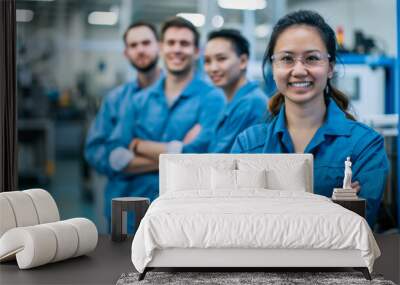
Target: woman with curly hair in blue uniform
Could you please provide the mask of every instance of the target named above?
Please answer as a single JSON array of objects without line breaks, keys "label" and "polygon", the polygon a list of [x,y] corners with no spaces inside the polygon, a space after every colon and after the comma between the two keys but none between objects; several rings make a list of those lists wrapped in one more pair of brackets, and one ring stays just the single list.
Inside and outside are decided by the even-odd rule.
[{"label": "woman with curly hair in blue uniform", "polygon": [[233,145],[231,152],[236,153],[311,153],[314,157],[314,193],[330,197],[334,187],[342,187],[345,157],[350,157],[353,164],[353,180],[352,187],[358,190],[358,195],[367,200],[367,220],[370,226],[374,225],[382,196],[388,171],[388,162],[384,147],[383,137],[367,126],[358,122],[348,111],[349,101],[345,95],[331,85],[336,59],[336,41],[334,32],[319,14],[311,11],[298,11],[287,15],[280,19],[274,28],[263,61],[263,67],[269,62],[272,66],[273,77],[278,90],[269,102],[270,119],[266,123],[251,127],[240,134]]}]

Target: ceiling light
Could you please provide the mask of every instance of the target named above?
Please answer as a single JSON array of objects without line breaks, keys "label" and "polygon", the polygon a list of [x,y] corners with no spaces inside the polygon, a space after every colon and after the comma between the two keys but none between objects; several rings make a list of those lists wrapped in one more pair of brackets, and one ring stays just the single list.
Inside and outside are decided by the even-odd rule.
[{"label": "ceiling light", "polygon": [[266,24],[263,24],[256,26],[255,30],[255,34],[257,38],[264,38],[268,36],[269,36],[272,31],[272,29],[271,25]]},{"label": "ceiling light", "polygon": [[218,4],[221,8],[228,9],[252,10],[254,10],[265,9],[267,5],[267,1],[265,0],[218,0]]},{"label": "ceiling light", "polygon": [[195,13],[178,13],[177,16],[184,18],[189,21],[194,25],[197,27],[200,27],[204,25],[205,23],[205,17],[203,14]]},{"label": "ceiling light", "polygon": [[96,12],[91,12],[88,17],[88,22],[89,24],[98,25],[115,25],[118,21],[118,17],[117,13],[113,12],[104,12],[94,11]]},{"label": "ceiling light", "polygon": [[221,28],[223,26],[224,22],[224,18],[220,15],[215,15],[212,19],[212,24],[214,28]]},{"label": "ceiling light", "polygon": [[117,5],[113,5],[111,6],[109,11],[112,12],[116,13],[118,15],[120,11],[120,7]]},{"label": "ceiling light", "polygon": [[16,9],[16,21],[19,22],[31,22],[33,18],[34,14],[35,13],[31,10],[20,9]]}]

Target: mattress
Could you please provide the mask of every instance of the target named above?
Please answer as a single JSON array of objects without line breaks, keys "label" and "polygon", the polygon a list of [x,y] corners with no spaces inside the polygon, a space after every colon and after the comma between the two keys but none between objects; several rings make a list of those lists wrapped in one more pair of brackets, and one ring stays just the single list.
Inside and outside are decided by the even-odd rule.
[{"label": "mattress", "polygon": [[366,265],[371,273],[374,261],[380,255],[380,251],[365,219],[322,196],[306,192],[257,189],[246,190],[199,195],[197,191],[170,192],[161,196],[154,201],[140,224],[132,244],[132,261],[135,267],[139,272],[143,272],[148,263],[153,259],[155,250],[176,248],[205,249],[235,248],[258,249],[310,249],[359,250]]}]

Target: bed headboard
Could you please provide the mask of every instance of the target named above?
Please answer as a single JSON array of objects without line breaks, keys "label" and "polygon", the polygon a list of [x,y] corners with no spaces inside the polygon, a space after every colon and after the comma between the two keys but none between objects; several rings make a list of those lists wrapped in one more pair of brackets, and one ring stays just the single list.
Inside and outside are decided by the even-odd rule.
[{"label": "bed headboard", "polygon": [[307,192],[313,193],[313,154],[161,154],[159,161],[159,187],[160,195],[166,192],[168,175],[167,174],[168,166],[169,162],[182,163],[208,165],[212,166],[222,161],[226,162],[231,160],[234,164],[236,169],[241,169],[240,165],[246,166],[250,166],[258,163],[264,166],[273,168],[277,166],[280,166],[284,173],[291,170],[300,165],[303,171]]}]

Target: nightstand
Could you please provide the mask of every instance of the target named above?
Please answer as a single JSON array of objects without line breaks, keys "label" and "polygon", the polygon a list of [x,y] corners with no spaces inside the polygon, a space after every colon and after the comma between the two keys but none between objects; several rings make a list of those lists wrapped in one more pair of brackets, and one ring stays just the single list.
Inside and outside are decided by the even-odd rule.
[{"label": "nightstand", "polygon": [[112,198],[112,227],[111,229],[112,241],[124,241],[127,237],[127,228],[126,230],[127,222],[127,212],[131,211],[135,213],[136,231],[150,204],[150,200],[148,198],[140,197],[122,197],[118,198]]},{"label": "nightstand", "polygon": [[334,203],[338,204],[345,208],[354,212],[365,218],[366,206],[366,200],[363,198],[355,198],[350,200],[338,199],[331,199]]}]

